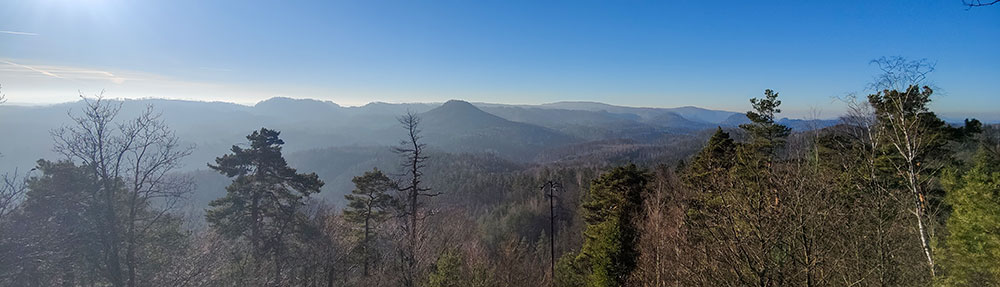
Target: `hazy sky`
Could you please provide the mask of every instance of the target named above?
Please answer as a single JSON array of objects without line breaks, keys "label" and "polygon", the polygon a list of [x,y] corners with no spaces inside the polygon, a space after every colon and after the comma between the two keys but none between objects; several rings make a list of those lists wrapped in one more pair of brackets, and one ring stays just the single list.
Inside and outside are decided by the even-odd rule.
[{"label": "hazy sky", "polygon": [[670,107],[689,105],[732,110],[747,110],[748,100],[768,88],[778,90],[792,116],[816,108],[831,116],[840,109],[831,98],[863,90],[877,70],[868,61],[883,56],[926,58],[938,63],[931,80],[942,89],[933,107],[943,114],[963,114],[1000,119],[1000,54],[1000,6],[966,10],[959,0],[858,1],[332,1],[81,0],[1,0],[0,5],[0,83],[10,103],[56,103],[76,100],[78,90],[89,95],[105,89],[109,97],[150,97],[225,101],[249,104],[275,96],[325,99],[349,106],[375,101],[401,102],[459,100],[529,104],[570,100],[598,101],[620,105]]}]

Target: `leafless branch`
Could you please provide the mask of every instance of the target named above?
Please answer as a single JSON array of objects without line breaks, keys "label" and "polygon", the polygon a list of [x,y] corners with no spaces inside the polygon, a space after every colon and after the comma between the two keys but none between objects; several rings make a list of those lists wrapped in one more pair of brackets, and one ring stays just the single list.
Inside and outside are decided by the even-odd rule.
[{"label": "leafless branch", "polygon": [[875,92],[886,90],[891,90],[904,91],[911,86],[921,86],[930,85],[927,81],[928,75],[934,71],[936,64],[926,59],[921,59],[913,60],[899,56],[883,57],[870,61],[870,64],[876,65],[881,72],[873,80],[869,85],[869,90]]},{"label": "leafless branch", "polygon": [[0,222],[2,222],[4,217],[14,210],[18,204],[23,201],[24,194],[27,188],[27,184],[28,174],[21,176],[16,169],[12,174],[5,174],[0,177]]},{"label": "leafless branch", "polygon": [[[102,250],[109,273],[109,280],[120,286],[124,281],[135,286],[135,275],[139,259],[137,253],[139,242],[152,227],[162,220],[183,196],[194,189],[191,181],[171,175],[180,167],[180,160],[191,153],[192,147],[182,145],[178,137],[167,127],[159,113],[149,106],[135,119],[124,121],[116,120],[124,103],[106,101],[102,92],[92,99],[81,95],[84,106],[80,114],[68,113],[73,123],[50,132],[55,140],[54,150],[70,160],[77,161],[94,170],[100,189],[95,195],[101,204],[102,214],[99,234],[108,250]],[[118,261],[124,258],[124,264]]]},{"label": "leafless branch", "polygon": [[979,0],[963,0],[963,5],[964,5],[970,8],[976,7],[980,7],[989,6],[999,3],[1000,3],[1000,0],[985,0],[987,1]]}]

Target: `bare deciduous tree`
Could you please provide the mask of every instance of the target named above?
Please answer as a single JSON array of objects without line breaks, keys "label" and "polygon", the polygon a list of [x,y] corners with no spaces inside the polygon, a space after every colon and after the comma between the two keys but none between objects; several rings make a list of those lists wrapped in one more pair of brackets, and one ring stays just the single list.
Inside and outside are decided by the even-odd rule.
[{"label": "bare deciduous tree", "polygon": [[963,0],[962,3],[966,6],[970,8],[979,7],[990,6],[995,4],[1000,3],[1000,0]]},{"label": "bare deciduous tree", "polygon": [[183,260],[174,265],[167,271],[157,275],[153,281],[162,286],[188,287],[189,286],[209,286],[222,279],[223,270],[226,266],[226,255],[228,248],[226,240],[220,235],[210,230],[206,230],[197,233],[192,236],[191,246],[184,250]]},{"label": "bare deciduous tree", "polygon": [[870,96],[870,101],[878,112],[879,126],[885,131],[887,142],[900,159],[891,162],[898,173],[904,177],[902,181],[913,197],[914,207],[913,211],[920,235],[920,239],[932,277],[935,275],[932,251],[930,246],[931,232],[927,224],[928,205],[927,192],[927,185],[932,178],[927,175],[935,173],[937,168],[927,161],[927,154],[936,141],[940,140],[938,133],[928,126],[926,118],[929,112],[924,108],[932,92],[927,86],[921,91],[916,86],[912,86],[904,92],[893,90]]},{"label": "bare deciduous tree", "polygon": [[421,141],[420,118],[411,112],[398,118],[400,123],[407,132],[407,137],[393,150],[404,158],[402,165],[405,171],[408,182],[400,187],[403,206],[401,206],[402,216],[407,218],[402,231],[406,234],[406,242],[401,253],[401,258],[405,264],[402,276],[404,286],[413,287],[416,283],[417,269],[418,263],[415,255],[420,243],[418,222],[430,214],[421,210],[422,203],[420,197],[435,197],[441,193],[431,193],[429,188],[423,185],[422,178],[428,157],[425,153],[426,144]]},{"label": "bare deciduous tree", "polygon": [[867,280],[877,282],[880,286],[891,285],[899,276],[894,275],[892,259],[901,257],[898,253],[899,248],[894,247],[892,228],[894,224],[892,217],[896,212],[899,201],[898,195],[887,188],[880,171],[879,162],[883,148],[884,130],[877,126],[878,122],[873,108],[869,103],[852,95],[842,99],[848,108],[845,116],[841,118],[843,130],[837,134],[845,136],[847,140],[842,142],[830,141],[836,151],[847,152],[826,163],[837,163],[840,170],[847,171],[852,170],[857,171],[851,179],[846,181],[848,189],[860,193],[863,199],[854,204],[859,208],[854,209],[847,227],[859,232],[847,233],[848,237],[844,244],[857,251],[848,266],[856,267],[841,274],[841,282],[848,284]]},{"label": "bare deciduous tree", "polygon": [[934,233],[933,226],[929,226],[931,214],[928,198],[928,185],[941,166],[935,164],[931,154],[944,140],[936,125],[943,125],[927,107],[933,90],[928,86],[927,75],[934,71],[934,64],[924,59],[912,60],[901,57],[885,57],[871,61],[882,71],[870,86],[877,92],[868,96],[868,101],[874,112],[876,124],[872,127],[879,129],[891,154],[899,159],[888,161],[902,178],[902,183],[912,198],[913,206],[912,212],[915,218],[921,246],[932,278],[935,276],[934,257],[932,253],[931,242]]},{"label": "bare deciduous tree", "polygon": [[5,216],[11,213],[23,199],[26,188],[27,187],[25,178],[28,178],[27,174],[21,177],[16,169],[13,173],[0,175],[0,222],[4,221]]},{"label": "bare deciduous tree", "polygon": [[638,220],[641,230],[641,234],[637,247],[640,253],[636,269],[630,276],[629,281],[630,285],[641,286],[667,286],[690,285],[696,284],[696,280],[692,280],[693,275],[690,271],[690,257],[691,253],[684,232],[684,204],[686,193],[679,180],[672,170],[664,166],[660,166],[655,170],[653,182],[650,189],[644,196],[644,216]]},{"label": "bare deciduous tree", "polygon": [[[12,210],[16,202],[18,202],[23,194],[24,188],[24,183],[18,183],[16,170],[13,175],[4,174],[2,180],[2,186],[0,186],[0,221],[2,221],[3,217]],[[6,103],[6,99],[4,94],[0,93],[0,104]]]},{"label": "bare deciduous tree", "polygon": [[877,92],[885,90],[891,90],[904,91],[911,86],[921,86],[925,85],[932,86],[928,81],[928,75],[935,70],[936,64],[926,59],[921,59],[915,60],[899,56],[894,56],[890,57],[883,57],[870,61],[870,64],[877,66],[880,71],[868,85],[869,91]]},{"label": "bare deciduous tree", "polygon": [[[4,174],[2,177],[2,182],[0,186],[0,222],[2,222],[5,215],[12,211],[16,205],[21,200],[26,189],[26,185],[24,181],[18,179],[18,172],[15,170],[13,174]],[[6,101],[6,96],[0,91],[0,104],[4,104]],[[2,85],[0,85],[0,90],[2,90]]]},{"label": "bare deciduous tree", "polygon": [[172,176],[171,172],[177,169],[182,158],[190,154],[192,148],[181,144],[178,138],[164,123],[160,115],[150,106],[135,119],[121,122],[116,121],[123,104],[107,101],[102,94],[91,100],[81,95],[85,106],[80,115],[69,114],[74,124],[51,131],[55,142],[54,151],[93,169],[101,188],[96,194],[101,205],[100,233],[103,249],[101,253],[105,275],[114,286],[139,286],[136,276],[140,263],[137,254],[141,238],[167,214],[185,194],[194,189],[191,181],[185,178]]}]

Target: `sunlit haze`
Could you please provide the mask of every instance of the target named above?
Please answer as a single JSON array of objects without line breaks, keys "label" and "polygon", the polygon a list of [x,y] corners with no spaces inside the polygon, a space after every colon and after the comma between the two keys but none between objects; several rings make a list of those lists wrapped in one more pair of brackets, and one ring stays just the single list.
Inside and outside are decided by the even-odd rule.
[{"label": "sunlit haze", "polygon": [[925,58],[938,64],[931,80],[942,89],[934,107],[946,114],[964,112],[998,120],[998,94],[990,85],[999,77],[1000,9],[967,9],[957,1],[852,1],[733,3],[727,1],[632,3],[613,5],[587,1],[454,1],[373,3],[369,1],[327,1],[309,2],[57,0],[4,1],[0,6],[0,81],[11,103],[37,104],[75,101],[79,92],[89,95],[105,90],[108,97],[185,99],[250,104],[275,96],[329,100],[344,105],[359,105],[374,101],[399,102],[439,102],[454,98],[484,102],[535,104],[571,100],[595,101],[628,106],[672,107],[689,105],[729,110],[747,110],[747,99],[770,87],[781,92],[789,112],[800,114],[815,108],[833,117],[843,109],[832,98],[862,92],[877,70],[868,61],[883,56]]},{"label": "sunlit haze", "polygon": [[802,1],[672,0],[644,1],[539,0],[0,0],[0,286],[209,287],[213,286],[478,287],[767,286],[1000,286],[1000,88],[1000,0],[852,0]]}]

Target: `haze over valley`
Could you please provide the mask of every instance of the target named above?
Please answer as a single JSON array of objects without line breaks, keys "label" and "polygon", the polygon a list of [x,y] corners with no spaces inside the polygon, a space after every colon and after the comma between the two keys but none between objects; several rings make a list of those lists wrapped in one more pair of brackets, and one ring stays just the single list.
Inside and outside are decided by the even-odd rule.
[{"label": "haze over valley", "polygon": [[1000,123],[1000,95],[994,84],[1000,76],[1000,0],[870,1],[442,1],[33,0],[0,2],[0,286],[160,287],[273,286],[422,287],[819,286],[1000,286]]},{"label": "haze over valley", "polygon": [[[175,100],[114,100],[122,105],[121,118],[134,117],[151,105],[185,144],[194,147],[191,155],[185,158],[179,171],[198,173],[207,183],[224,182],[224,177],[208,170],[206,165],[234,145],[245,141],[246,133],[260,127],[273,128],[282,132],[282,137],[289,143],[283,147],[292,164],[307,172],[317,172],[329,182],[321,196],[338,203],[351,188],[350,177],[375,165],[390,172],[398,169],[390,150],[402,139],[397,118],[408,111],[418,114],[423,120],[424,134],[431,149],[456,154],[489,154],[513,163],[528,165],[570,162],[584,158],[612,162],[635,160],[638,152],[649,162],[663,155],[661,144],[669,142],[705,140],[709,130],[719,126],[730,130],[749,121],[743,113],[705,109],[691,106],[675,108],[640,108],[616,106],[593,102],[561,102],[539,105],[509,105],[452,100],[444,103],[414,103],[398,104],[377,102],[358,107],[344,107],[332,102],[306,99],[272,98],[250,106],[220,102],[206,102]],[[1,170],[29,170],[39,158],[60,158],[53,150],[50,131],[72,123],[68,113],[77,112],[85,105],[82,101],[55,105],[30,106],[0,105],[0,133],[16,134],[19,140],[4,146]],[[780,122],[801,131],[831,126],[837,120],[807,120],[782,118]],[[221,190],[214,185],[200,187],[195,197],[214,198]],[[581,146],[602,147],[587,154],[571,152]],[[617,151],[607,154],[600,154],[612,149]]]}]

